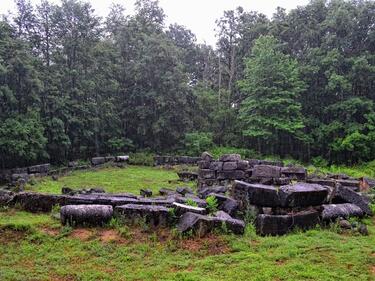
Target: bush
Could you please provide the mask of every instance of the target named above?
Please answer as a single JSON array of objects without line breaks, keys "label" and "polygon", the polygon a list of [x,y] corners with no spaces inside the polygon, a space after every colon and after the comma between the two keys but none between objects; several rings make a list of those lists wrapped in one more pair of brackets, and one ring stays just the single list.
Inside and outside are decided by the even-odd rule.
[{"label": "bush", "polygon": [[197,132],[195,133],[187,133],[185,136],[185,141],[184,139],[185,147],[186,151],[188,155],[197,156],[201,154],[201,153],[210,149],[214,145],[213,142],[213,137],[212,133]]},{"label": "bush", "polygon": [[154,154],[149,152],[137,152],[135,153],[130,153],[129,156],[129,164],[133,165],[152,166],[154,165]]},{"label": "bush", "polygon": [[218,202],[216,198],[217,197],[210,195],[212,196],[209,196],[206,198],[207,208],[208,211],[210,215],[211,214],[215,213],[218,209]]}]

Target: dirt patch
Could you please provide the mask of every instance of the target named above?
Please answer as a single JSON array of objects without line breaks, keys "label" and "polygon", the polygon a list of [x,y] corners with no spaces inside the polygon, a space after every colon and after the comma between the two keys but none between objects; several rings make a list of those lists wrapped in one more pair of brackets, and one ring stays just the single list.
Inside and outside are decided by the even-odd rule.
[{"label": "dirt patch", "polygon": [[41,231],[46,234],[50,236],[56,236],[60,234],[60,229],[56,228],[52,228],[44,227],[46,228],[42,228]]},{"label": "dirt patch", "polygon": [[373,265],[370,267],[370,271],[373,276],[375,276],[375,265]]},{"label": "dirt patch", "polygon": [[90,239],[94,234],[94,231],[90,229],[76,228],[78,229],[75,229],[71,232],[70,237],[75,238],[77,238],[81,240],[86,241]]},{"label": "dirt patch", "polygon": [[49,280],[54,281],[73,281],[78,280],[75,277],[71,276],[61,276],[53,274],[49,276]]},{"label": "dirt patch", "polygon": [[120,242],[122,240],[119,234],[116,230],[109,229],[107,230],[103,230],[98,233],[99,238],[101,241],[106,243],[116,241],[116,242]]},{"label": "dirt patch", "polygon": [[0,229],[0,244],[5,244],[17,242],[23,240],[27,234],[26,232],[22,231],[18,231],[10,229]]},{"label": "dirt patch", "polygon": [[218,255],[232,252],[227,242],[225,241],[219,236],[212,234],[209,235],[202,238],[192,238],[180,240],[179,247],[190,252],[197,253],[202,253],[206,255]]},{"label": "dirt patch", "polygon": [[281,266],[285,264],[286,262],[286,260],[277,259],[275,262],[275,263],[277,266]]}]

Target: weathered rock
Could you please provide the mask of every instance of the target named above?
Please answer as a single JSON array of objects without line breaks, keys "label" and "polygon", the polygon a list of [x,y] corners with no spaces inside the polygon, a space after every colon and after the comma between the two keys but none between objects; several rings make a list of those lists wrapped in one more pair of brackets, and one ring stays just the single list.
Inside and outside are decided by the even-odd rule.
[{"label": "weathered rock", "polygon": [[188,193],[185,197],[179,196],[173,196],[173,200],[178,203],[185,204],[190,201],[192,201],[197,204],[198,208],[199,207],[205,208],[207,206],[207,202],[204,200],[194,195],[188,196]]},{"label": "weathered rock", "polygon": [[180,180],[185,181],[193,181],[197,179],[198,177],[198,173],[185,171],[181,171],[183,172],[178,172],[177,175],[179,176]]},{"label": "weathered rock", "polygon": [[203,198],[204,200],[209,194],[213,193],[220,194],[225,194],[227,192],[228,188],[224,186],[211,186],[213,187],[208,187],[201,189],[198,193],[199,197]]},{"label": "weathered rock", "polygon": [[203,236],[210,232],[216,228],[224,228],[236,234],[243,234],[245,226],[244,222],[240,220],[235,219],[226,217],[214,217],[206,216],[189,212],[188,212],[181,216],[178,225],[177,223],[177,228],[180,232],[184,233],[189,231],[193,231],[197,236]]},{"label": "weathered rock", "polygon": [[193,190],[191,188],[187,187],[177,187],[176,190],[176,192],[182,195],[189,194],[194,194]]},{"label": "weathered rock", "polygon": [[6,206],[10,205],[13,199],[14,195],[12,192],[3,190],[0,190],[0,206]]},{"label": "weathered rock", "polygon": [[361,208],[363,212],[367,215],[372,215],[372,211],[369,205],[369,199],[362,195],[354,191],[347,187],[343,186],[337,188],[336,192],[333,198],[333,202],[342,202],[351,203],[356,205]]},{"label": "weathered rock", "polygon": [[237,168],[237,162],[224,162],[223,165],[223,170],[226,171],[236,170]]},{"label": "weathered rock", "polygon": [[255,166],[256,165],[260,165],[260,163],[261,165],[260,160],[256,159],[251,159],[247,160],[249,164],[249,165],[251,168]]},{"label": "weathered rock", "polygon": [[65,197],[61,195],[54,195],[37,193],[27,192],[22,192],[15,195],[12,201],[13,204],[17,204],[23,209],[27,211],[34,212],[50,212],[55,205],[62,205],[65,201]]},{"label": "weathered rock", "polygon": [[211,162],[209,161],[198,161],[198,165],[199,169],[210,169]]},{"label": "weathered rock", "polygon": [[344,229],[351,229],[352,227],[349,221],[348,221],[344,219],[343,219],[339,221],[339,226]]},{"label": "weathered rock", "polygon": [[369,234],[367,226],[365,224],[361,224],[358,229],[358,231],[361,235],[366,236],[370,235]]},{"label": "weathered rock", "polygon": [[343,203],[345,204],[329,204],[323,205],[323,210],[321,215],[323,220],[326,221],[331,221],[336,219],[340,217],[345,218],[351,217],[353,216],[358,217],[362,217],[364,214],[362,210],[357,206],[353,204],[347,203]]},{"label": "weathered rock", "polygon": [[125,155],[121,156],[116,156],[115,161],[118,162],[128,162],[129,160],[129,156]]},{"label": "weathered rock", "polygon": [[223,162],[217,161],[212,161],[214,162],[210,162],[209,169],[212,170],[217,171],[221,171],[223,168]]},{"label": "weathered rock", "polygon": [[204,179],[215,179],[216,174],[215,171],[214,171],[207,169],[202,169],[200,170],[199,171],[199,178]]},{"label": "weathered rock", "polygon": [[227,171],[222,171],[217,173],[217,179],[220,180],[240,180],[245,178],[245,172],[241,170],[225,170]]},{"label": "weathered rock", "polygon": [[315,184],[319,184],[325,186],[335,187],[336,184],[334,180],[328,179],[313,178],[311,179],[307,179],[306,182],[308,183]]},{"label": "weathered rock", "polygon": [[171,205],[175,209],[175,213],[177,217],[179,217],[184,214],[188,212],[190,212],[204,215],[205,213],[206,215],[206,209],[204,208],[192,206],[175,202]]},{"label": "weathered rock", "polygon": [[35,174],[37,173],[44,174],[48,173],[50,166],[50,164],[39,164],[41,165],[37,165],[28,167],[28,173],[31,174]]},{"label": "weathered rock", "polygon": [[251,184],[241,181],[236,180],[233,186],[234,199],[241,201],[247,205],[255,205],[265,207],[277,207],[281,205],[280,199],[278,195],[278,192],[276,188],[272,186],[263,185],[259,184]]},{"label": "weathered rock", "polygon": [[257,235],[258,234],[263,236],[268,235],[283,235],[295,228],[303,229],[304,230],[315,227],[319,222],[319,213],[315,210],[308,210],[297,213],[285,215],[273,215],[259,214],[256,219],[255,223]]},{"label": "weathered rock", "polygon": [[218,203],[218,209],[223,211],[227,213],[231,216],[234,216],[236,213],[239,207],[239,205],[237,201],[231,198],[221,194],[219,194],[212,193],[208,196],[214,196],[216,199]]},{"label": "weathered rock", "polygon": [[165,195],[165,196],[169,195],[173,195],[176,194],[176,191],[172,189],[166,188],[162,188],[159,190],[159,194],[161,195]]},{"label": "weathered rock", "polygon": [[209,162],[213,160],[213,156],[209,153],[207,152],[203,152],[201,156],[201,160],[204,161]]},{"label": "weathered rock", "polygon": [[285,185],[289,185],[291,183],[291,179],[289,178],[273,178],[273,184],[276,185],[281,186]]},{"label": "weathered rock", "polygon": [[285,207],[296,207],[317,206],[323,204],[327,197],[328,193],[328,189],[320,185],[316,184],[300,183],[292,185],[282,186],[280,189],[279,194],[282,206]]},{"label": "weathered rock", "polygon": [[252,176],[252,177],[257,178],[280,178],[280,174],[281,168],[277,166],[265,165],[255,165],[253,169]]},{"label": "weathered rock", "polygon": [[238,154],[224,154],[226,155],[222,155],[219,159],[219,161],[226,162],[234,162],[239,161],[241,160],[241,156]]},{"label": "weathered rock", "polygon": [[106,162],[105,157],[93,157],[91,160],[92,165],[94,165],[95,166],[104,164]]},{"label": "weathered rock", "polygon": [[246,170],[250,168],[249,161],[245,160],[239,160],[237,163],[237,169],[242,170]]},{"label": "weathered rock", "polygon": [[68,194],[72,195],[75,191],[71,188],[67,187],[62,187],[61,192],[63,194]]},{"label": "weathered rock", "polygon": [[140,195],[143,197],[151,197],[153,193],[152,194],[152,190],[148,189],[140,189]]},{"label": "weathered rock", "polygon": [[354,191],[359,191],[360,185],[360,181],[356,180],[336,180],[337,183],[343,186],[348,187]]},{"label": "weathered rock", "polygon": [[103,225],[107,223],[111,220],[113,214],[113,210],[112,206],[108,205],[67,205],[62,207],[60,211],[60,215],[61,223],[64,225],[68,224],[73,226],[82,225]]},{"label": "weathered rock", "polygon": [[167,208],[162,206],[146,205],[126,204],[128,205],[119,206],[115,207],[114,216],[124,222],[132,224],[137,223],[145,223],[154,227],[159,226],[163,227],[167,226],[169,213]]},{"label": "weathered rock", "polygon": [[69,161],[68,163],[68,167],[71,168],[77,167],[79,165],[77,161]]},{"label": "weathered rock", "polygon": [[105,162],[114,162],[116,158],[117,157],[111,156],[106,156],[105,158]]},{"label": "weathered rock", "polygon": [[281,174],[287,177],[298,180],[306,180],[307,176],[307,170],[303,167],[296,166],[292,166],[290,167],[285,167],[281,168]]}]

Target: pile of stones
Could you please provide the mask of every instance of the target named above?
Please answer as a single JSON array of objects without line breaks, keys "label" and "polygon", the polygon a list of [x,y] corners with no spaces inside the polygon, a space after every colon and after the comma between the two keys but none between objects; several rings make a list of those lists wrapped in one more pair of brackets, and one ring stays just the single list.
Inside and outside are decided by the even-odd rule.
[{"label": "pile of stones", "polygon": [[23,185],[27,183],[30,179],[37,177],[46,176],[50,171],[50,164],[46,163],[48,164],[43,164],[26,167],[21,168],[17,168],[4,170],[0,170],[0,183],[9,183],[10,188],[11,187],[18,186],[22,188]]},{"label": "pile of stones", "polygon": [[[194,233],[201,236],[216,229],[222,229],[237,234],[244,233],[245,225],[244,218],[253,216],[256,230],[259,235],[283,235],[296,228],[308,229],[319,224],[327,224],[339,219],[341,224],[346,227],[355,227],[366,233],[363,227],[351,226],[345,219],[353,216],[358,217],[372,215],[369,198],[361,191],[375,188],[375,181],[368,179],[355,179],[342,175],[330,175],[323,177],[307,174],[305,167],[293,166],[284,166],[279,162],[264,161],[252,159],[243,161],[239,154],[226,154],[216,160],[209,154],[205,152],[197,163],[199,167],[198,171],[197,194],[189,187],[179,187],[175,189],[161,188],[158,195],[153,197],[152,190],[142,189],[138,195],[127,193],[106,193],[103,188],[87,188],[76,190],[64,187],[61,194],[54,195],[29,192],[20,192],[0,191],[0,206],[19,206],[29,212],[50,212],[56,205],[61,206],[60,218],[62,224],[79,225],[104,225],[114,218],[129,225],[141,222],[153,227],[176,227],[182,233]],[[216,202],[214,207],[207,202]],[[119,161],[115,158],[109,161]],[[121,161],[128,161],[124,157]]]},{"label": "pile of stones", "polygon": [[154,159],[154,164],[155,166],[172,165],[195,165],[200,159],[200,157],[180,156],[155,156]]},{"label": "pile of stones", "polygon": [[71,161],[64,167],[60,167],[56,169],[51,169],[51,165],[49,163],[36,165],[27,167],[0,170],[0,184],[7,184],[4,189],[13,190],[21,190],[22,192],[24,185],[34,178],[43,177],[49,175],[56,179],[58,175],[64,174],[70,171],[77,170],[81,170],[88,169],[91,167],[97,167],[106,163],[113,163],[117,166],[123,167],[122,166],[129,161],[129,156],[123,155],[125,156],[92,157],[90,161],[92,165],[81,165],[76,161]]}]

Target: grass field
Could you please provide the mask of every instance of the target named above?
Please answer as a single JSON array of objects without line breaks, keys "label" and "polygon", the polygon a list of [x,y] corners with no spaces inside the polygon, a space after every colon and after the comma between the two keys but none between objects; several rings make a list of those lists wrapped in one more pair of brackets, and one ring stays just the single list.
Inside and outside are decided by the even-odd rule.
[{"label": "grass field", "polygon": [[[318,228],[305,232],[297,232],[281,237],[257,237],[252,226],[248,226],[244,236],[236,236],[225,234],[217,234],[202,238],[187,237],[182,238],[173,230],[152,230],[122,226],[114,224],[104,228],[77,228],[61,227],[59,222],[50,214],[32,214],[12,209],[1,209],[0,214],[0,281],[11,280],[165,280],[291,280],[375,280],[375,225],[373,219],[364,219],[371,235],[363,236],[350,232],[341,233],[335,226],[325,229]],[[160,187],[177,186],[167,182],[176,179],[175,172],[145,167],[129,167],[125,169],[108,168],[93,172],[76,172],[56,181],[44,180],[31,187],[36,191],[59,193],[62,185],[76,187],[101,186],[112,192],[126,191],[135,192],[142,187],[148,187],[156,190]]]},{"label": "grass field", "polygon": [[98,170],[77,171],[73,172],[67,176],[60,177],[58,181],[53,181],[51,178],[47,177],[32,186],[30,184],[27,188],[34,191],[57,194],[61,193],[61,188],[65,186],[75,189],[80,188],[102,187],[108,192],[128,192],[138,194],[141,188],[149,188],[156,194],[160,188],[165,187],[176,188],[176,186],[193,186],[193,183],[177,183],[178,177],[175,170],[169,170],[153,167],[129,166],[125,168],[118,168],[110,167]]}]

